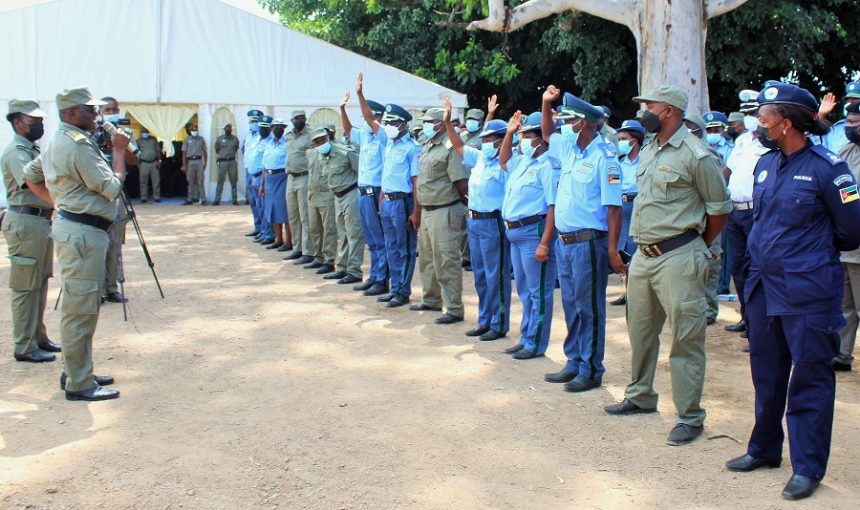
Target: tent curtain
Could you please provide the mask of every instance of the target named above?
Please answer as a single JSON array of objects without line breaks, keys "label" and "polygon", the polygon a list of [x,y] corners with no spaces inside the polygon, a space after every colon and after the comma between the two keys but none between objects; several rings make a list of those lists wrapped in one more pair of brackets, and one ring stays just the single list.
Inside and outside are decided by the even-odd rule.
[{"label": "tent curtain", "polygon": [[167,157],[171,157],[174,152],[172,142],[175,136],[197,112],[197,107],[172,105],[125,105],[125,110],[137,119],[140,124],[146,128],[157,137],[165,142],[164,147]]}]

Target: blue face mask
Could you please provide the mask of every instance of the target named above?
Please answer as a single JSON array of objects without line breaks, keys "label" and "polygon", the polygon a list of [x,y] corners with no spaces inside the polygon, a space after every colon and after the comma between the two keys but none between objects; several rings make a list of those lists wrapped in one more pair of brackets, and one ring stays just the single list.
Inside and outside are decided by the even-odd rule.
[{"label": "blue face mask", "polygon": [[707,132],[706,137],[707,142],[711,145],[717,145],[719,144],[721,139],[722,139],[722,135],[719,133],[708,133]]},{"label": "blue face mask", "polygon": [[481,148],[482,152],[486,159],[491,159],[495,158],[498,150],[495,146],[493,142],[483,142]]},{"label": "blue face mask", "polygon": [[480,128],[480,122],[477,120],[471,119],[467,119],[465,123],[466,130],[471,133],[477,132]]},{"label": "blue face mask", "polygon": [[249,128],[252,133],[259,133],[259,127],[258,123],[254,122],[254,123],[249,124]]},{"label": "blue face mask", "polygon": [[520,142],[520,135],[515,133],[512,138],[512,142],[514,146],[518,145]]},{"label": "blue face mask", "polygon": [[435,137],[437,133],[435,130],[435,124],[430,122],[424,122],[422,126],[422,133],[427,139],[431,139]]},{"label": "blue face mask", "polygon": [[617,148],[619,155],[627,155],[630,153],[632,148],[630,140],[618,140]]},{"label": "blue face mask", "polygon": [[533,146],[531,138],[524,138],[520,144],[521,150],[524,156],[532,158],[538,147]]},{"label": "blue face mask", "polygon": [[142,135],[141,135],[143,139],[148,139],[150,135],[149,133],[142,133]]},{"label": "blue face mask", "polygon": [[574,131],[573,128],[575,124],[562,124],[560,131],[562,136],[570,143],[575,144],[578,140],[580,132]]},{"label": "blue face mask", "polygon": [[120,118],[119,114],[107,114],[102,116],[103,120],[109,122],[113,123],[112,124],[116,125]]},{"label": "blue face mask", "polygon": [[322,145],[317,147],[317,151],[318,150],[320,154],[326,155],[330,153],[331,151],[332,146],[331,142],[326,142],[326,143]]}]

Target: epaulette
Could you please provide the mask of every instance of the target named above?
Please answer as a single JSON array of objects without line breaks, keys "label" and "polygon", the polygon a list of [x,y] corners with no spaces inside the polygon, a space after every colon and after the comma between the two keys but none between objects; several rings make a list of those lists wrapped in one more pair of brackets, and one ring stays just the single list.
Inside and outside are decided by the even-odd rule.
[{"label": "epaulette", "polygon": [[838,155],[834,153],[825,147],[821,145],[813,145],[811,149],[813,153],[817,154],[819,156],[830,164],[830,166],[834,166],[841,163],[844,163],[844,160]]},{"label": "epaulette", "polygon": [[709,151],[710,147],[706,148],[701,140],[694,135],[691,135],[684,138],[684,142],[691,150],[696,158],[697,159],[702,159],[713,154]]},{"label": "epaulette", "polygon": [[87,136],[78,131],[69,130],[64,133],[77,143],[85,143],[87,140]]},{"label": "epaulette", "polygon": [[602,146],[604,154],[606,158],[611,160],[613,159],[617,159],[617,151],[612,147],[610,143],[603,143]]}]

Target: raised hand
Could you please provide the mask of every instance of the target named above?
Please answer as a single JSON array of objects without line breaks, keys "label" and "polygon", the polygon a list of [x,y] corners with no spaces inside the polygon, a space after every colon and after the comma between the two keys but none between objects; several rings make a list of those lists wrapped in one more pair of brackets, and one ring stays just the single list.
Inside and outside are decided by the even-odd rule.
[{"label": "raised hand", "polygon": [[444,110],[443,122],[448,123],[451,121],[452,105],[451,99],[448,97],[446,97],[443,103]]},{"label": "raised hand", "polygon": [[542,96],[543,100],[551,102],[556,100],[561,96],[561,92],[558,88],[553,85],[549,85],[545,91]]},{"label": "raised hand", "polygon": [[347,91],[344,96],[342,102],[341,100],[340,106],[341,108],[346,107],[350,98],[350,93],[351,92]]},{"label": "raised hand", "polygon": [[356,87],[356,91],[359,95],[363,94],[363,73],[359,73],[357,79]]},{"label": "raised hand", "polygon": [[834,110],[837,103],[835,95],[831,91],[824,96],[824,97],[819,108],[819,116],[823,119],[829,115]]},{"label": "raised hand", "polygon": [[520,129],[522,120],[522,112],[518,110],[509,121],[507,131],[512,134],[516,133]]},{"label": "raised hand", "polygon": [[488,100],[487,109],[489,114],[490,113],[494,113],[497,111],[498,107],[497,95],[493,94]]}]

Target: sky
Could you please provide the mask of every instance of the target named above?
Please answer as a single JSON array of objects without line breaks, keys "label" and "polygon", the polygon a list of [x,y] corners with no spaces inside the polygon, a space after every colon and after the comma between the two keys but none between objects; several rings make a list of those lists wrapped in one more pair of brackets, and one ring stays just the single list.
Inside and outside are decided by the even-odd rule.
[{"label": "sky", "polygon": [[[238,8],[263,18],[278,23],[278,17],[270,13],[261,7],[256,0],[217,0],[224,3]],[[17,9],[23,7],[47,3],[54,0],[0,0],[0,12]],[[172,0],[175,1],[182,1],[180,0]]]}]

